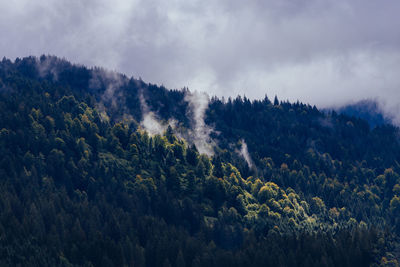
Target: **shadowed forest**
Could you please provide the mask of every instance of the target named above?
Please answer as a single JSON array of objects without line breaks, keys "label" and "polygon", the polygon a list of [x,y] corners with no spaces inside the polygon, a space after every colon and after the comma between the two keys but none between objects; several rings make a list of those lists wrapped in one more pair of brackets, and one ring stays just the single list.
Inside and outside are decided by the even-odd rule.
[{"label": "shadowed forest", "polygon": [[99,68],[86,68],[52,56],[42,56],[11,60],[4,58],[0,66],[0,266],[15,266],[286,266],[398,266],[400,223],[400,157],[399,128],[389,124],[370,125],[366,120],[333,112],[323,112],[308,104],[279,101],[278,97],[252,101],[244,97],[221,99],[184,89],[172,90]]}]

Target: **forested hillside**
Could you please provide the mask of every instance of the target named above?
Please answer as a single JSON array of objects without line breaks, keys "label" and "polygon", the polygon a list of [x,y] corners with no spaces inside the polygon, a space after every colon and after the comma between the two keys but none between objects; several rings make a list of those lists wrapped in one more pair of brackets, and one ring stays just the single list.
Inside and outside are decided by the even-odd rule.
[{"label": "forested hillside", "polygon": [[331,112],[327,114],[308,104],[281,102],[276,98],[251,101],[244,97],[221,99],[183,89],[171,90],[99,68],[88,69],[51,56],[41,56],[14,60],[3,59],[0,64],[0,264],[6,266],[303,266],[397,266],[399,257],[400,211],[400,157],[399,128],[386,124],[371,128],[367,121]]},{"label": "forested hillside", "polygon": [[364,119],[373,127],[380,125],[391,123],[393,118],[390,114],[386,114],[382,109],[382,108],[376,100],[361,100],[361,101],[354,103],[349,104],[336,108],[337,112],[345,114],[351,116],[355,116]]}]

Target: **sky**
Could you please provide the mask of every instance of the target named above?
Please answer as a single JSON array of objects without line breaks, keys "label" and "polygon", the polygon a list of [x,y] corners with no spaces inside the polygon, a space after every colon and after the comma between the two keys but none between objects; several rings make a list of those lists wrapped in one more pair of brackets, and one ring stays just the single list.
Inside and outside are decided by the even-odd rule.
[{"label": "sky", "polygon": [[191,90],[204,91],[211,95],[228,96],[244,95],[252,99],[277,96],[281,100],[299,101],[323,107],[342,105],[364,99],[377,99],[385,113],[400,114],[400,1],[396,0],[247,0],[200,0],[136,0],[132,1],[112,0],[9,0],[0,2],[0,56],[10,58],[47,54],[62,57],[72,62],[89,66],[99,66],[172,89],[187,87]]}]

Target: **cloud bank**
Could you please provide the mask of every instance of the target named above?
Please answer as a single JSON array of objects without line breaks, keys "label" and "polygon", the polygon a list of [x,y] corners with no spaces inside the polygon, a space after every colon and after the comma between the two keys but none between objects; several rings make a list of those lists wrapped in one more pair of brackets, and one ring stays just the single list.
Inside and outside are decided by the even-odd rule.
[{"label": "cloud bank", "polygon": [[278,95],[280,99],[298,100],[325,107],[368,98],[378,98],[386,111],[394,113],[398,110],[400,95],[400,76],[397,72],[400,68],[400,1],[394,0],[375,1],[347,0],[314,0],[306,1],[286,0],[278,1],[200,0],[189,1],[177,0],[167,1],[155,0],[115,1],[95,0],[80,1],[58,0],[16,0],[0,2],[0,33],[0,55],[12,58],[30,55],[53,54],[81,64],[92,66],[96,65],[137,77],[149,82],[162,84],[169,88],[181,88],[187,85],[191,90],[205,91],[212,95],[227,96],[245,95],[250,98],[262,98],[266,93],[270,96]]}]

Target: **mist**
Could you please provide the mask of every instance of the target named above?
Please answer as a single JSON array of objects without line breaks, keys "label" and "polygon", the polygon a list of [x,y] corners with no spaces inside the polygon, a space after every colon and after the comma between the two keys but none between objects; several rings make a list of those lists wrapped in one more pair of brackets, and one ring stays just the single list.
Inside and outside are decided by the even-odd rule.
[{"label": "mist", "polygon": [[[323,107],[333,107],[364,99],[377,99],[386,114],[394,115],[394,121],[399,122],[400,76],[397,72],[400,67],[400,2],[396,0],[379,1],[337,0],[297,2],[292,0],[272,1],[190,1],[176,0],[167,2],[158,0],[115,1],[21,0],[1,1],[0,34],[0,55],[13,59],[30,55],[52,54],[89,67],[99,66],[131,76],[140,77],[145,81],[160,84],[172,89],[187,87],[192,91],[204,91],[210,95],[225,96],[244,95],[251,99],[277,95],[281,100],[300,101]],[[108,88],[105,97],[115,94],[114,88]],[[43,73],[48,71],[43,64]]]},{"label": "mist", "polygon": [[247,143],[246,143],[244,139],[242,139],[241,142],[241,148],[239,152],[239,153],[245,160],[248,165],[249,168],[252,168],[254,164],[248,151]]},{"label": "mist", "polygon": [[209,97],[206,93],[196,92],[196,91],[191,93],[189,92],[185,95],[185,99],[188,103],[189,109],[188,116],[191,120],[192,124],[188,134],[189,137],[189,141],[195,144],[199,152],[205,154],[210,155],[214,155],[214,151],[215,141],[209,136],[213,130],[210,126],[206,124],[204,120],[205,116],[206,109],[208,108],[209,101]]},{"label": "mist", "polygon": [[162,124],[156,117],[155,113],[151,111],[150,110],[143,95],[143,92],[140,92],[139,97],[142,113],[142,120],[140,123],[141,127],[145,130],[151,135],[161,135],[164,133],[167,128],[169,124],[172,124],[174,127],[174,123],[165,124]]},{"label": "mist", "polygon": [[103,102],[107,102],[111,103],[112,107],[116,109],[118,101],[124,97],[123,92],[120,88],[127,83],[127,79],[124,79],[122,75],[116,72],[97,68],[92,70],[92,76],[89,82],[89,88],[96,89],[100,88],[105,85],[105,90],[101,97]]}]

